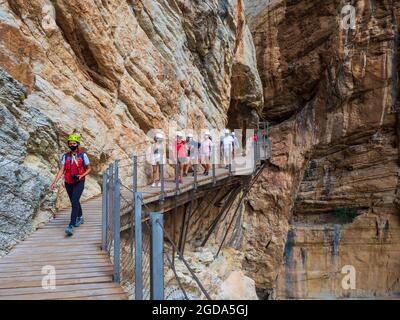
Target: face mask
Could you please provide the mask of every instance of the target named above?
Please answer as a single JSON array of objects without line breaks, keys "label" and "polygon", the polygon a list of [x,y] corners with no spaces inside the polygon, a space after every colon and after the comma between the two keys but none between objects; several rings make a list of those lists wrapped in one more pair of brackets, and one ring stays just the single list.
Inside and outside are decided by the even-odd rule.
[{"label": "face mask", "polygon": [[77,145],[73,146],[69,146],[70,150],[72,151],[76,151],[78,147]]}]

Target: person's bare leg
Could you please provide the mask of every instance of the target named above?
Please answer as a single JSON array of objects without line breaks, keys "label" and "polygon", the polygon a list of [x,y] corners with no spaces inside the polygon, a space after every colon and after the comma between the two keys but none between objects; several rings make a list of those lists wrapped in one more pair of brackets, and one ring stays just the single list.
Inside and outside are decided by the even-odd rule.
[{"label": "person's bare leg", "polygon": [[186,167],[185,170],[185,174],[187,175],[192,165],[191,164],[191,160],[188,160],[188,162],[185,167]]},{"label": "person's bare leg", "polygon": [[184,165],[181,163],[179,163],[179,179],[182,180],[183,178],[183,173]]},{"label": "person's bare leg", "polygon": [[155,178],[155,182],[160,182],[160,166],[159,162],[156,166]]},{"label": "person's bare leg", "polygon": [[154,184],[156,181],[156,177],[157,165],[152,165],[152,180],[151,184]]}]

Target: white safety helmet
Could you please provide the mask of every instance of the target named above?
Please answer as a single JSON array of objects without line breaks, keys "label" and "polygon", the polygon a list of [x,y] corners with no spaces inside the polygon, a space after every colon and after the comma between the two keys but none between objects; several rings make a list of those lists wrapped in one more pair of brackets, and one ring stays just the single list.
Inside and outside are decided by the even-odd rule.
[{"label": "white safety helmet", "polygon": [[230,134],[230,130],[229,129],[225,129],[225,135],[229,135]]},{"label": "white safety helmet", "polygon": [[183,134],[181,131],[177,131],[176,134],[177,137],[182,138],[183,138],[184,135]]},{"label": "white safety helmet", "polygon": [[193,138],[193,134],[189,133],[188,135],[187,133],[187,138]]},{"label": "white safety helmet", "polygon": [[233,132],[230,134],[234,137],[235,136],[235,132]]},{"label": "white safety helmet", "polygon": [[209,131],[206,131],[204,134],[204,136],[206,136],[210,137],[211,135]]},{"label": "white safety helmet", "polygon": [[164,135],[162,133],[158,133],[155,135],[155,139],[164,139]]}]

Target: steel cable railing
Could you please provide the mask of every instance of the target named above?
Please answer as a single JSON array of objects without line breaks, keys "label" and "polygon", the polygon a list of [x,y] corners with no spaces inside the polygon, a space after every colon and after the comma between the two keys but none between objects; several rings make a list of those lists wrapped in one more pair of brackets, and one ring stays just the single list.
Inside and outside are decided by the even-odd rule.
[{"label": "steel cable railing", "polygon": [[[155,251],[154,247],[161,245],[163,256],[161,264],[166,266],[166,270],[170,270],[176,280],[177,288],[168,293],[167,297],[180,297],[187,300],[191,296],[187,293],[176,269],[176,258],[182,262],[204,297],[210,300],[210,296],[183,255],[182,248],[179,248],[174,239],[169,236],[160,222],[151,218],[154,212],[150,209],[143,197],[144,193],[149,201],[158,202],[161,208],[166,198],[175,197],[175,207],[179,206],[176,200],[182,189],[180,181],[181,173],[180,163],[172,159],[171,168],[166,166],[164,149],[162,149],[159,170],[149,181],[149,176],[154,168],[151,157],[148,152],[135,155],[109,165],[108,169],[103,174],[102,248],[107,251],[114,265],[114,282],[120,282],[131,298],[147,300],[152,299],[156,296],[161,297],[165,293],[155,295],[155,281],[160,288],[160,281],[154,278]],[[213,147],[211,160],[212,180],[208,183],[214,187],[217,181],[217,164],[228,170],[228,176],[232,176],[235,169],[230,148],[228,156],[222,151],[222,145]],[[265,147],[264,139],[258,136],[254,143],[253,161],[255,165],[264,158],[259,146]],[[198,179],[198,167],[195,162],[189,188],[185,185],[184,191],[196,192],[199,184],[204,178]],[[164,240],[158,238],[161,243],[154,243],[155,221],[160,225],[158,232],[164,233]],[[192,208],[189,213],[189,221],[198,208]],[[176,226],[172,226],[173,234],[175,234]],[[156,181],[152,187],[148,184]],[[223,214],[226,215],[228,210],[224,210]],[[229,223],[228,231],[233,224]],[[176,225],[176,219],[172,220]],[[164,292],[164,284],[161,289]],[[176,208],[172,208],[174,213]]]},{"label": "steel cable railing", "polygon": [[[179,260],[181,260],[189,272],[191,276],[199,288],[202,293],[203,293],[207,300],[211,300],[211,298],[209,294],[204,287],[189,264],[186,260],[183,255],[167,232],[162,224],[158,222],[159,226],[163,229],[164,235],[166,239],[171,245],[174,249],[178,256]],[[177,275],[175,268],[175,264],[171,264],[174,271],[173,271],[179,284],[180,282],[179,278]],[[169,254],[165,254],[166,257]]]}]

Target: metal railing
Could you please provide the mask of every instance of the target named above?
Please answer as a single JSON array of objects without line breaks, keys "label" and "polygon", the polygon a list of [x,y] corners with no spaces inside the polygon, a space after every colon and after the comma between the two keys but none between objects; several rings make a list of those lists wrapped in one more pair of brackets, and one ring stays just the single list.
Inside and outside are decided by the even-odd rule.
[{"label": "metal railing", "polygon": [[[182,261],[205,298],[210,299],[209,295],[184,257],[183,253],[184,245],[179,247],[175,239],[177,196],[182,192],[180,180],[181,164],[176,160],[171,163],[166,163],[163,148],[159,168],[159,178],[155,186],[150,188],[148,167],[153,164],[147,158],[148,154],[135,154],[125,163],[120,163],[127,160],[114,161],[102,175],[102,249],[108,253],[113,264],[113,281],[119,283],[130,293],[130,297],[139,300],[155,299],[160,300],[164,299],[164,264],[173,272],[180,291],[185,299],[189,297],[181,284],[175,268],[176,258]],[[215,186],[218,180],[217,167],[227,170],[229,176],[234,175],[236,169],[232,158],[233,150],[229,148],[229,156],[224,155],[221,145],[213,147],[211,157],[211,179],[207,180],[208,184]],[[163,224],[163,214],[149,208],[143,199],[147,196],[152,198],[153,203],[157,202],[161,208],[167,197],[175,197],[175,202],[172,237],[165,230]],[[261,161],[271,158],[271,150],[269,138],[259,130],[253,138],[252,150],[254,167],[253,176],[258,174],[256,170]],[[202,180],[198,173],[199,162],[197,153],[193,166],[190,189],[186,187],[185,191],[196,193]]]}]

